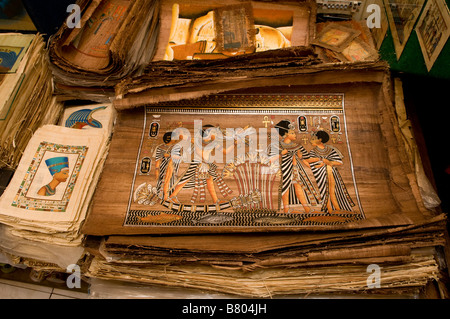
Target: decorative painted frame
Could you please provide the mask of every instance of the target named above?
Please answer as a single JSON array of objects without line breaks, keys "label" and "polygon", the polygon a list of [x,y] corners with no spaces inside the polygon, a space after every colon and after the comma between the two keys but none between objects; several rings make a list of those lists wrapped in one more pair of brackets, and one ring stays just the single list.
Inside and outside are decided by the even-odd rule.
[{"label": "decorative painted frame", "polygon": [[[401,56],[412,31],[415,24],[419,18],[419,15],[426,0],[383,0],[385,6],[389,24],[394,44],[397,60],[399,60]],[[397,23],[398,20],[401,23]]]},{"label": "decorative painted frame", "polygon": [[450,15],[448,7],[446,5],[445,1],[439,0],[429,0],[426,5],[420,17],[415,29],[428,72],[430,71],[447,41],[450,36]]},{"label": "decorative painted frame", "polygon": [[[10,206],[36,211],[59,212],[65,212],[68,205],[85,158],[89,148],[85,146],[78,146],[64,145],[45,142],[41,142],[37,149],[32,161],[26,173],[14,199]],[[74,166],[71,170],[71,173],[68,179],[66,187],[61,199],[55,199],[57,200],[37,198],[28,192],[33,183],[40,166],[45,164],[43,161],[46,152],[53,152],[62,155],[78,155]]]},{"label": "decorative painted frame", "polygon": [[[361,32],[357,30],[351,28],[336,24],[327,24],[324,28],[316,37],[312,43],[319,46],[330,49],[335,51],[340,52],[346,48],[355,38],[359,36]],[[332,42],[335,40],[337,42]]]}]

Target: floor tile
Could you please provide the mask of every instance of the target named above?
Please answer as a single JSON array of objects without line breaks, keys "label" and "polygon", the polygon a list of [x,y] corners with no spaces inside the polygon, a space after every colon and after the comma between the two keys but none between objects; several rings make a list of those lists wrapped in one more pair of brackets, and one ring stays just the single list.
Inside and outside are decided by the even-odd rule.
[{"label": "floor tile", "polygon": [[43,287],[36,285],[29,285],[33,287],[26,287],[21,283],[15,285],[7,284],[1,281],[0,286],[0,299],[49,299],[51,294],[51,287],[49,292],[48,289],[41,289],[44,288],[49,288],[47,287]]},{"label": "floor tile", "polygon": [[87,299],[89,298],[88,294],[76,291],[69,290],[63,289],[54,288],[53,291],[53,295],[65,296],[71,298],[83,299]]}]

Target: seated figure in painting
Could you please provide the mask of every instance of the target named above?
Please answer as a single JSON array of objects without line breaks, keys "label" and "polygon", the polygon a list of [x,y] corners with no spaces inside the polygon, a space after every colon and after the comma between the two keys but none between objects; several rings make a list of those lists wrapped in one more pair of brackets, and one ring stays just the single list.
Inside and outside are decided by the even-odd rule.
[{"label": "seated figure in painting", "polygon": [[317,205],[320,200],[319,194],[306,172],[304,166],[310,166],[306,161],[309,157],[308,152],[300,145],[295,142],[296,136],[293,124],[287,120],[283,120],[278,123],[275,126],[280,136],[280,140],[278,145],[272,145],[268,155],[273,159],[277,157],[280,159],[281,179],[281,197],[283,205],[283,209],[285,213],[301,213],[300,211],[294,210],[291,206],[302,204],[305,213],[311,212],[311,206]]},{"label": "seated figure in painting", "polygon": [[61,183],[65,182],[69,176],[69,164],[68,157],[55,157],[46,160],[45,162],[53,178],[49,184],[45,185],[39,189],[38,194],[42,196],[51,196],[55,195],[56,191],[56,187]]},{"label": "seated figure in painting", "polygon": [[216,140],[220,134],[220,129],[211,125],[207,125],[200,131],[201,136],[194,139],[194,143],[202,143],[201,147],[194,147],[197,156],[192,161],[187,169],[175,185],[168,199],[175,203],[179,202],[176,196],[183,188],[193,188],[194,190],[191,200],[192,203],[197,202],[197,197],[202,204],[206,199],[205,187],[214,203],[220,203],[215,188],[216,183],[223,197],[228,196],[232,191],[224,181],[221,176],[217,171],[217,166],[214,160],[213,152],[219,152],[225,154],[233,149],[235,145],[231,145],[228,149],[224,149],[221,141]]},{"label": "seated figure in painting", "polygon": [[337,212],[351,212],[353,207],[355,205],[350,196],[339,172],[337,168],[343,164],[342,160],[343,156],[338,149],[326,144],[329,139],[329,135],[324,131],[319,131],[311,137],[311,143],[314,147],[309,153],[310,158],[307,160],[311,165],[311,169],[314,175],[318,185],[322,199],[322,211],[330,213]]}]

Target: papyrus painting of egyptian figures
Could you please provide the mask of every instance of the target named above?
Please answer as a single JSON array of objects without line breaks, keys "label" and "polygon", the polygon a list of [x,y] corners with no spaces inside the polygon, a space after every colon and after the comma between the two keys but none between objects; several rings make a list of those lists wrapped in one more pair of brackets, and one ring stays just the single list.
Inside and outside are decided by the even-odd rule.
[{"label": "papyrus painting of egyptian figures", "polygon": [[[330,225],[365,219],[365,215],[358,194],[358,186],[352,168],[351,145],[347,138],[344,104],[344,94],[306,95],[220,95],[195,108],[183,108],[179,102],[159,108],[146,108],[142,129],[142,138],[137,156],[132,189],[124,226],[233,226],[258,227],[275,226]],[[246,107],[230,109],[230,105]]]}]

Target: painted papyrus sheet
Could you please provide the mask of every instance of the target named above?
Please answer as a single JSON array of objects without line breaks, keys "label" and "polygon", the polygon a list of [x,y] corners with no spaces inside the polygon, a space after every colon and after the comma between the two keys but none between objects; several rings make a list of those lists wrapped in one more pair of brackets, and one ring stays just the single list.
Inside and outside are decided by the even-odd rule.
[{"label": "painted papyrus sheet", "polygon": [[[227,5],[217,1],[203,2],[187,1],[166,1],[163,15],[170,19],[170,24],[161,28],[164,35],[160,38],[167,42],[159,44],[165,48],[163,60],[221,59],[244,54],[284,48],[300,45],[307,45],[309,34],[309,18],[310,10],[304,5],[286,5],[257,3],[253,2],[241,3],[233,2]],[[160,55],[158,53],[155,60],[158,60]]]},{"label": "painted papyrus sheet", "polygon": [[440,54],[450,35],[450,13],[444,1],[434,0],[429,0],[426,5],[415,29],[418,37],[419,42],[428,71],[430,71]]},{"label": "painted papyrus sheet", "polygon": [[69,203],[72,194],[88,149],[86,146],[73,146],[42,142],[37,149],[32,161],[26,173],[22,183],[11,205],[18,208],[41,211],[58,212],[65,212]]},{"label": "painted papyrus sheet", "polygon": [[397,59],[399,59],[409,38],[415,24],[419,17],[419,15],[426,0],[384,0],[385,6],[396,53]]}]

